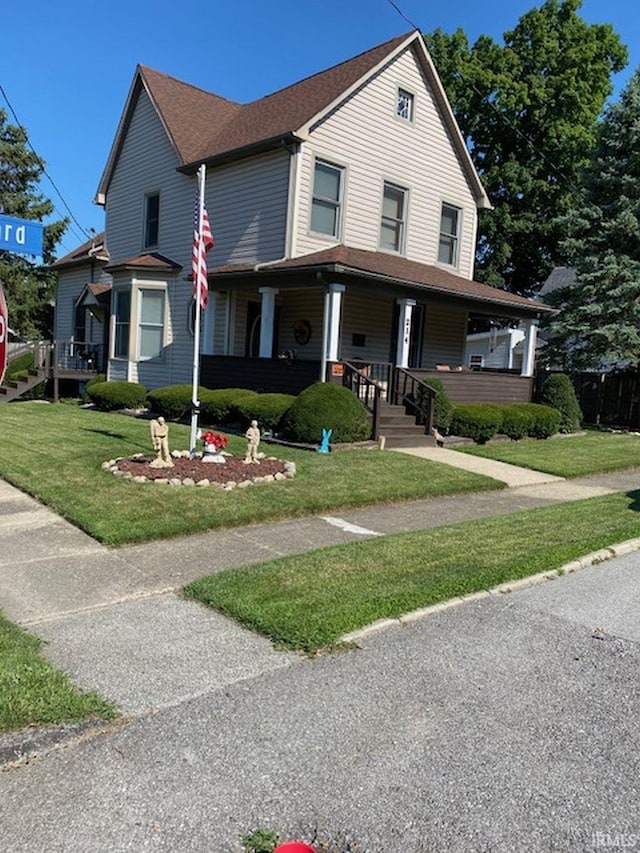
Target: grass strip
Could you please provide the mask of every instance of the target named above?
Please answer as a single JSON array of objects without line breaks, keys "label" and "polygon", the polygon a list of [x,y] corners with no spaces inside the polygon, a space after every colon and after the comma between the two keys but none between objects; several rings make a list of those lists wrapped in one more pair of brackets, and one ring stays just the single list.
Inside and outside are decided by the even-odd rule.
[{"label": "grass strip", "polygon": [[[102,462],[112,458],[150,452],[149,421],[60,404],[33,403],[0,405],[0,476],[43,502],[100,541],[111,546],[202,532],[211,529],[284,519],[376,503],[402,501],[504,487],[495,480],[403,454],[357,449],[326,455],[266,444],[261,448],[269,454],[296,462],[297,474],[293,481],[229,492],[207,489],[127,483],[100,469]],[[189,426],[174,424],[170,425],[170,448],[183,450],[189,446]],[[228,450],[244,457],[247,441],[231,435]]]},{"label": "grass strip", "polygon": [[340,636],[384,617],[392,617],[457,596],[489,588],[501,583],[555,568],[586,553],[638,536],[640,529],[640,491],[595,498],[493,518],[321,549],[307,554],[283,558],[202,578],[186,587],[185,595],[215,608],[289,649],[312,651],[334,644]]},{"label": "grass strip", "polygon": [[108,719],[117,716],[115,708],[94,693],[81,693],[71,683],[66,675],[51,666],[40,651],[42,643],[39,639],[27,633],[0,614],[0,733],[30,726],[80,721],[93,717]]},{"label": "grass strip", "polygon": [[459,451],[524,467],[567,478],[576,477],[640,467],[640,437],[630,434],[590,431],[583,435],[558,436],[544,441],[529,439],[517,441],[502,441],[480,446],[476,445],[453,448]]}]

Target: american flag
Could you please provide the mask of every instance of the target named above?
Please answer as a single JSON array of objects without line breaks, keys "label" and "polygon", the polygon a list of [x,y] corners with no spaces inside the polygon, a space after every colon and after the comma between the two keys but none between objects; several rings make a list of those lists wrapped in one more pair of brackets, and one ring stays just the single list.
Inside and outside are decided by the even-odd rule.
[{"label": "american flag", "polygon": [[203,206],[202,222],[200,231],[200,204],[199,191],[196,195],[194,218],[194,234],[192,256],[193,298],[199,298],[201,308],[205,309],[208,303],[208,291],[207,274],[206,253],[215,246],[206,209]]}]

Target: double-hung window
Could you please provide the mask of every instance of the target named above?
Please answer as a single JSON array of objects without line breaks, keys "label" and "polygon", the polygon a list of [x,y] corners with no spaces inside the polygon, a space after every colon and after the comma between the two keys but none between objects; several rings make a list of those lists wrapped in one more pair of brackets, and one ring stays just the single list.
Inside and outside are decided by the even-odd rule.
[{"label": "double-hung window", "polygon": [[145,196],[144,217],[144,231],[143,248],[147,249],[158,246],[159,238],[159,210],[160,198],[159,193],[154,193]]},{"label": "double-hung window", "polygon": [[393,184],[385,182],[383,194],[382,211],[380,230],[380,248],[385,251],[402,253],[404,248],[406,224],[407,190]]},{"label": "double-hung window", "polygon": [[164,291],[158,289],[144,288],[139,290],[138,321],[138,360],[147,360],[158,358],[162,352],[164,341]]},{"label": "double-hung window", "polygon": [[129,355],[129,340],[131,305],[131,289],[119,289],[114,291],[114,347],[113,354],[114,358],[119,358],[126,359]]},{"label": "double-hung window", "polygon": [[323,161],[317,160],[315,164],[310,231],[336,238],[339,238],[341,227],[344,174],[344,168]]},{"label": "double-hung window", "polygon": [[443,203],[442,207],[438,256],[438,262],[456,267],[458,265],[459,245],[460,209],[449,204]]}]

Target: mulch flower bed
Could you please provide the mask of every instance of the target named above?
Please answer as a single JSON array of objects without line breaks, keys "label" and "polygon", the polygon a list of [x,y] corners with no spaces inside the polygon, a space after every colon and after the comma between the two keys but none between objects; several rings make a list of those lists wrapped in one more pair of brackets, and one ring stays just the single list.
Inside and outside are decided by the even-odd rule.
[{"label": "mulch flower bed", "polygon": [[291,479],[295,474],[295,464],[272,457],[260,459],[259,464],[245,464],[243,458],[224,454],[225,463],[204,462],[198,457],[192,459],[187,455],[172,455],[173,468],[157,468],[150,465],[156,456],[140,456],[116,459],[103,463],[103,469],[111,471],[114,475],[137,482],[155,481],[162,484],[195,486],[214,486],[230,489],[240,485],[245,486]]}]

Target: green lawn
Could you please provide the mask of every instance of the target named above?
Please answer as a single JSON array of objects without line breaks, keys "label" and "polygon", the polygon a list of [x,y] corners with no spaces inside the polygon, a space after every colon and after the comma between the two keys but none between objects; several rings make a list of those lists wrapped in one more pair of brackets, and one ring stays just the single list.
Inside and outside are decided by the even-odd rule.
[{"label": "green lawn", "polygon": [[[100,469],[102,462],[114,457],[151,452],[148,421],[60,404],[32,403],[0,404],[0,476],[28,492],[105,544],[114,545],[200,532],[209,529],[284,519],[360,505],[413,499],[503,487],[497,481],[410,456],[363,449],[344,451],[326,455],[275,446],[268,453],[296,462],[298,475],[291,481],[239,491],[223,492],[212,489],[175,488],[125,482]],[[188,447],[189,427],[171,424],[170,447],[182,450]],[[246,440],[231,436],[228,450],[244,455]]]},{"label": "green lawn", "polygon": [[640,491],[629,494],[616,494],[483,520],[338,546],[228,571],[201,579],[186,587],[185,594],[222,611],[287,648],[309,651],[332,645],[342,635],[384,617],[393,617],[431,604],[550,569],[592,551],[640,535]]},{"label": "green lawn", "polygon": [[41,641],[8,621],[0,614],[0,732],[18,729],[28,726],[80,721],[92,717],[111,718],[117,715],[115,709],[93,693],[88,694],[80,693],[70,682],[66,675],[54,669],[40,652]]},{"label": "green lawn", "polygon": [[640,437],[632,434],[618,434],[590,431],[583,435],[556,437],[546,440],[527,439],[518,441],[502,441],[481,446],[477,445],[454,448],[460,451],[525,467],[568,478],[619,470],[640,467]]}]

